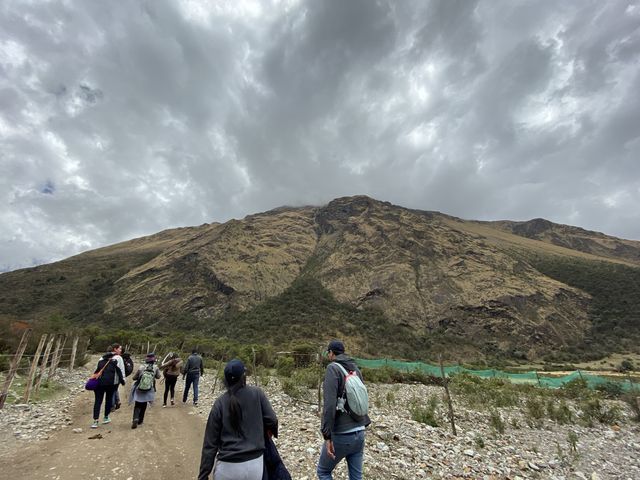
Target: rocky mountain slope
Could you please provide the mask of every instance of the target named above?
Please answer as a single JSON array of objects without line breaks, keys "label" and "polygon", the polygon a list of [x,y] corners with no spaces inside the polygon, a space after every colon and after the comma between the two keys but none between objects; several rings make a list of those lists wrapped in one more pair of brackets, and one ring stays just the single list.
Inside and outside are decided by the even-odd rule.
[{"label": "rocky mountain slope", "polygon": [[[640,262],[640,244],[541,220],[526,222],[470,222],[435,212],[412,210],[360,196],[339,198],[322,207],[281,208],[232,221],[171,230],[78,255],[59,262],[0,275],[0,321],[6,325],[17,320],[42,321],[57,313],[77,324],[111,324],[198,330],[220,336],[231,335],[242,324],[244,340],[270,341],[269,332],[290,332],[289,340],[345,336],[362,351],[375,350],[376,342],[400,332],[404,337],[384,348],[394,350],[402,342],[408,351],[428,349],[436,338],[439,343],[455,345],[458,355],[493,352],[516,353],[532,357],[584,342],[593,326],[593,291],[541,268],[540,259],[615,265],[636,276]],[[311,313],[295,315],[311,306],[315,308]]]}]

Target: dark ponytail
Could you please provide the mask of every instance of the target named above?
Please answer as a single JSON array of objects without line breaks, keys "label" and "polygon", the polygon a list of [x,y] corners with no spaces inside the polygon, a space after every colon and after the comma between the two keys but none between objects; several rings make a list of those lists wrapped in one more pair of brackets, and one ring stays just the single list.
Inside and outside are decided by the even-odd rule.
[{"label": "dark ponytail", "polygon": [[234,384],[229,384],[225,378],[225,383],[227,386],[229,397],[229,418],[231,426],[234,432],[239,435],[244,436],[241,425],[243,416],[239,400],[236,396],[237,392],[246,385],[246,378],[244,374]]}]

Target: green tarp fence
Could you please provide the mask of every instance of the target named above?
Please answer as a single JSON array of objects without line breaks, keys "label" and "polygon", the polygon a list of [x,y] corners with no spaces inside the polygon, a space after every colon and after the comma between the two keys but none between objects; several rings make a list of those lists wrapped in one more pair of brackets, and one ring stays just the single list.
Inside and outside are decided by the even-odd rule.
[{"label": "green tarp fence", "polygon": [[[590,388],[595,388],[600,385],[608,383],[618,383],[624,391],[636,390],[640,392],[640,383],[634,383],[627,379],[623,380],[617,380],[590,374],[585,372],[575,371],[565,376],[546,376],[535,371],[520,373],[509,373],[496,369],[478,370],[469,369],[459,366],[443,366],[444,372],[447,377],[453,374],[466,373],[483,378],[499,378],[520,384],[530,384],[548,388],[560,388],[565,384],[580,378],[584,379]],[[432,376],[441,377],[440,366],[419,362],[406,362],[389,359],[370,359],[354,358],[359,367],[372,368],[381,368],[386,367],[405,372],[417,371]]]}]

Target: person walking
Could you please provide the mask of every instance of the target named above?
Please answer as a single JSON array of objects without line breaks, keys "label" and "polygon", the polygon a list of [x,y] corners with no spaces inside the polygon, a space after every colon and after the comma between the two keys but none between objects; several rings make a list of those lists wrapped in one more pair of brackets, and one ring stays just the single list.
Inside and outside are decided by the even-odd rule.
[{"label": "person walking", "polygon": [[132,421],[131,428],[135,429],[144,422],[145,415],[148,404],[152,404],[155,398],[156,386],[156,379],[161,379],[160,370],[155,364],[156,360],[155,353],[148,353],[145,358],[145,364],[140,366],[133,376],[134,384],[129,399],[129,404],[134,403],[133,417]]},{"label": "person walking", "polygon": [[203,361],[201,356],[197,354],[197,349],[193,349],[191,354],[188,358],[183,370],[183,380],[186,380],[183,396],[183,403],[187,402],[190,387],[193,385],[193,403],[196,407],[198,403],[198,392],[200,376],[204,375]]},{"label": "person walking", "polygon": [[161,364],[160,368],[163,372],[165,383],[163,401],[163,407],[166,407],[169,393],[170,395],[170,400],[172,407],[174,404],[175,390],[175,386],[180,375],[182,365],[182,361],[177,353],[171,352],[165,357],[165,361]]},{"label": "person walking", "polygon": [[112,344],[106,353],[102,356],[98,362],[94,374],[102,370],[102,373],[98,381],[98,386],[94,391],[93,423],[90,428],[98,428],[100,412],[103,401],[105,405],[104,412],[103,424],[107,424],[111,422],[109,415],[112,409],[112,403],[114,398],[114,394],[120,384],[125,385],[125,370],[123,361],[120,355],[122,347],[118,344]]},{"label": "person walking", "polygon": [[347,460],[349,480],[362,480],[365,437],[365,428],[371,423],[368,415],[358,416],[348,410],[348,402],[344,405],[337,400],[344,395],[345,387],[345,376],[338,363],[348,372],[355,372],[362,380],[362,375],[352,358],[346,355],[344,344],[340,341],[334,340],[329,343],[327,350],[327,356],[331,363],[327,366],[323,384],[323,412],[321,424],[321,430],[324,440],[317,468],[317,475],[319,480],[332,480],[332,472],[338,463],[343,459]]},{"label": "person walking", "polygon": [[266,395],[260,388],[246,385],[245,367],[242,361],[235,359],[227,363],[224,370],[224,381],[227,391],[218,397],[211,409],[205,429],[198,480],[207,480],[212,471],[214,480],[261,480],[263,476],[263,455],[265,447],[265,433],[278,437],[278,420]]}]

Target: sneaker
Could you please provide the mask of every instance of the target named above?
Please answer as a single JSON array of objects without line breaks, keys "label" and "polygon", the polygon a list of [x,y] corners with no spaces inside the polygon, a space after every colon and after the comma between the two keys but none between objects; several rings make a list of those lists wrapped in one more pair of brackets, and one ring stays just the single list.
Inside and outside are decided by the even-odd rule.
[{"label": "sneaker", "polygon": [[171,401],[171,406],[174,406],[175,404],[173,398]]},{"label": "sneaker", "polygon": [[131,429],[136,429],[138,424],[137,420],[133,420],[131,425]]},{"label": "sneaker", "polygon": [[119,402],[115,404],[114,410],[117,410],[121,408],[121,403]]},{"label": "sneaker", "polygon": [[194,401],[193,404],[194,406],[198,406],[198,402]]},{"label": "sneaker", "polygon": [[167,406],[168,405],[164,404],[163,403],[162,408],[166,408]]},{"label": "sneaker", "polygon": [[95,420],[94,421],[92,424],[90,428],[94,429],[98,428],[98,422],[99,421]]},{"label": "sneaker", "polygon": [[111,419],[107,416],[105,416],[102,423],[104,424],[108,424],[111,423]]}]

